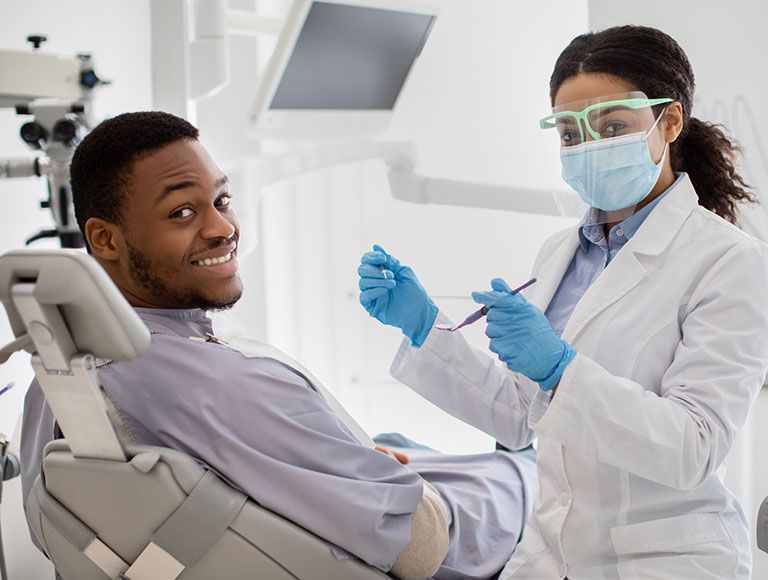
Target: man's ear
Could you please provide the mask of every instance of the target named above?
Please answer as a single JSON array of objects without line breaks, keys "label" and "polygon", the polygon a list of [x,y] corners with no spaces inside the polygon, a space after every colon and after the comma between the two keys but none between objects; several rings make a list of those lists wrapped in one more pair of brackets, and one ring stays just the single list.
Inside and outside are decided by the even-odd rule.
[{"label": "man's ear", "polygon": [[663,132],[665,140],[669,143],[674,142],[678,137],[682,131],[684,115],[682,106],[680,102],[674,101],[666,106],[664,117],[661,121],[663,124]]},{"label": "man's ear", "polygon": [[124,236],[121,227],[116,224],[107,221],[100,218],[93,217],[88,219],[85,225],[85,237],[91,250],[92,255],[97,258],[110,262],[114,262],[119,260],[121,255],[121,251],[124,246]]}]

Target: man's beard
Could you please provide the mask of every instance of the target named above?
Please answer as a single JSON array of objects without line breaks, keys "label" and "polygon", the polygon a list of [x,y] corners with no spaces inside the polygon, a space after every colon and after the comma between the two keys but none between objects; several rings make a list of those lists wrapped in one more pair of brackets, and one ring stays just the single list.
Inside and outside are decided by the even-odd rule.
[{"label": "man's beard", "polygon": [[240,293],[222,300],[211,299],[193,290],[187,291],[170,288],[157,273],[157,269],[140,250],[126,241],[128,252],[130,273],[134,282],[147,291],[158,301],[171,305],[170,308],[186,309],[197,308],[209,311],[218,311],[230,309],[241,297]]}]

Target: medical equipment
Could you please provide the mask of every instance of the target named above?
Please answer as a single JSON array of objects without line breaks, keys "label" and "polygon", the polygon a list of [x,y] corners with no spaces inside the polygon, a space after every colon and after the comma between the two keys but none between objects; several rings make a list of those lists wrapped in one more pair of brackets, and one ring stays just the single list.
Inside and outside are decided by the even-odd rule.
[{"label": "medical equipment", "polygon": [[670,98],[649,99],[643,92],[635,92],[606,96],[599,99],[565,104],[553,108],[553,113],[540,120],[541,129],[556,128],[562,147],[570,147],[586,141],[585,128],[591,140],[599,140],[613,138],[646,130],[645,123],[657,116],[651,111],[651,107],[672,102]]},{"label": "medical equipment", "polygon": [[32,536],[54,564],[61,580],[100,580],[104,578],[139,580],[171,580],[182,574],[187,580],[259,578],[275,579],[362,580],[388,577],[355,559],[337,560],[326,542],[248,499],[184,453],[163,448],[133,445],[114,405],[102,393],[96,377],[96,359],[120,361],[134,359],[149,347],[150,333],[105,273],[91,257],[75,250],[18,250],[0,256],[0,296],[16,337],[30,336],[33,343],[27,346],[38,381],[66,439],[51,442],[45,449],[42,470],[27,498],[26,515]]},{"label": "medical equipment", "polygon": [[674,100],[669,98],[648,98],[643,92],[633,91],[562,104],[553,108],[551,113],[540,120],[539,125],[557,138],[559,145],[563,180],[576,192],[583,203],[575,203],[558,192],[554,194],[562,215],[584,220],[591,225],[618,224],[633,215],[639,202],[651,192],[660,175],[667,150],[665,142],[660,138],[659,123],[664,114],[664,106]]},{"label": "medical equipment", "polygon": [[427,40],[438,14],[436,9],[410,2],[373,1],[353,2],[341,0],[297,0],[293,5],[256,97],[251,117],[257,136],[320,140],[374,135],[387,127],[403,88]]},{"label": "medical equipment", "polygon": [[[456,325],[438,324],[434,327],[440,330],[452,332],[472,324],[487,315],[489,309],[485,305],[483,307],[471,314],[460,323]],[[537,281],[537,278],[533,278],[519,287],[511,291],[511,294],[516,294],[528,287]]]},{"label": "medical equipment", "polygon": [[[294,0],[284,16],[227,8],[222,0],[151,0],[153,100],[154,108],[178,114],[196,125],[202,100],[210,99],[209,107],[223,92],[222,107],[249,107],[248,137],[230,158],[218,157],[223,169],[254,191],[262,191],[266,186],[311,172],[371,159],[384,160],[392,197],[413,203],[476,207],[557,216],[563,215],[560,205],[581,202],[573,191],[562,191],[555,200],[550,190],[472,182],[426,176],[418,172],[418,152],[413,142],[376,140],[377,135],[395,112],[409,78],[419,74],[418,52],[429,49],[431,33],[440,26],[437,8],[410,0],[334,0],[326,1]],[[324,84],[324,91],[306,91],[298,101],[291,96],[289,108],[277,108],[278,103],[286,103],[289,95],[296,95],[295,74],[307,66],[307,54],[317,57],[329,46],[337,47],[317,63],[328,81],[335,81],[339,86]],[[371,50],[369,39],[362,32],[376,22],[404,41],[398,48],[386,41],[381,54]],[[247,56],[247,70],[229,62],[228,53],[239,49],[244,38],[257,38],[256,53]],[[381,79],[392,103],[378,104],[371,96],[372,77]],[[369,63],[371,67],[362,77],[343,76],[350,58]],[[232,95],[224,90],[231,84],[255,89],[255,100],[244,105],[240,94]],[[330,14],[344,15],[331,24],[319,16]],[[258,65],[259,56],[272,54],[263,70]],[[342,100],[355,95],[355,108]],[[255,217],[255,212],[243,222],[244,229]],[[356,82],[368,88],[359,93]],[[344,23],[343,35],[336,28]],[[346,43],[343,52],[336,43]],[[336,108],[328,108],[335,98]]]},{"label": "medical equipment", "polygon": [[0,178],[46,177],[48,184],[48,199],[41,202],[41,208],[50,209],[53,216],[55,227],[40,230],[25,241],[26,245],[43,238],[58,237],[62,247],[82,247],[84,243],[75,219],[69,175],[69,166],[76,147],[84,133],[92,127],[89,110],[93,87],[109,83],[96,76],[91,55],[82,53],[73,58],[65,58],[39,52],[40,45],[48,39],[41,35],[31,35],[26,39],[35,47],[33,52],[1,50],[0,55],[0,76],[4,80],[0,92],[0,106],[15,108],[17,115],[32,116],[31,120],[23,124],[20,131],[21,138],[37,155],[31,158],[0,158]]}]

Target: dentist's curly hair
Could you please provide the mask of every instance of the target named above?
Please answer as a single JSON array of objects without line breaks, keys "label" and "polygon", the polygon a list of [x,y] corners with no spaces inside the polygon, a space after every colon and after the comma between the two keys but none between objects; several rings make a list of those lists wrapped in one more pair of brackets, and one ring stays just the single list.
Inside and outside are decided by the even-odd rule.
[{"label": "dentist's curly hair", "polygon": [[[691,117],[695,85],[694,73],[686,54],[674,39],[657,29],[643,26],[626,25],[609,28],[596,32],[583,34],[574,38],[559,56],[550,80],[550,97],[553,104],[560,86],[568,79],[582,73],[606,74],[623,79],[651,98],[672,98],[682,105],[684,118],[682,132],[670,148],[670,157],[673,171],[687,172],[699,197],[699,204],[727,220],[736,224],[739,203],[744,202],[755,202],[756,198],[737,170],[735,161],[741,149],[727,134],[723,127]],[[662,105],[655,112],[660,115]]]},{"label": "dentist's curly hair", "polygon": [[[187,139],[198,140],[199,130],[182,118],[161,111],[147,111],[122,114],[101,123],[88,134],[76,149],[70,168],[73,202],[78,225],[85,238],[85,224],[90,218],[96,217],[112,223],[121,223],[125,197],[130,190],[132,169],[135,162],[149,154],[177,141]],[[86,248],[91,251],[86,238]]]}]

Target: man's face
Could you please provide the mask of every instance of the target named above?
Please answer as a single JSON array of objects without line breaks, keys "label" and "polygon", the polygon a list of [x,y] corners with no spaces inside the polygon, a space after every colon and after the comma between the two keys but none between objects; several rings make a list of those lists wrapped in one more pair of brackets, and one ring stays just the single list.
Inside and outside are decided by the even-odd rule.
[{"label": "man's face", "polygon": [[116,281],[132,305],[141,307],[222,309],[231,307],[242,295],[242,283],[238,275],[237,244],[239,236],[239,223],[230,205],[230,196],[227,179],[201,144],[194,140],[181,140],[173,143],[136,161],[133,168],[124,207],[122,230],[125,245],[121,245]]}]

